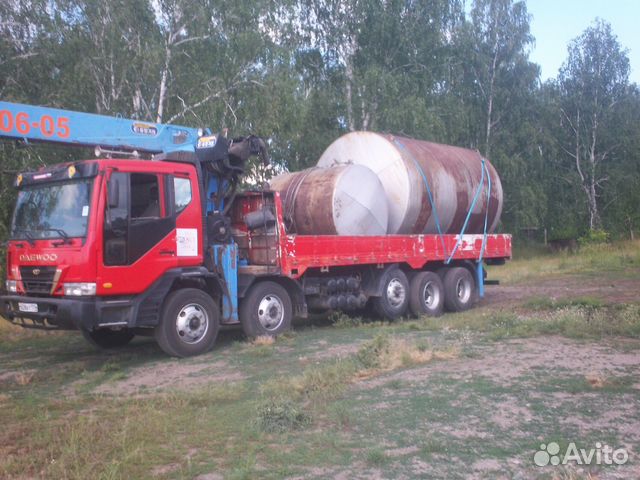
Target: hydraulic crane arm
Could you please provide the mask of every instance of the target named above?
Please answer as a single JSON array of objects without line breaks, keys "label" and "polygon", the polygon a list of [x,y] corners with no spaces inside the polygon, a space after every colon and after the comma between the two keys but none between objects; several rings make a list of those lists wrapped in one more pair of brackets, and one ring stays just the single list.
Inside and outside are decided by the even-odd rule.
[{"label": "hydraulic crane arm", "polygon": [[0,101],[0,137],[12,138],[29,142],[43,142],[92,147],[98,147],[109,150],[157,154],[181,151],[195,152],[198,139],[203,134],[202,130],[174,125],[160,124],[116,117],[77,112],[73,111],[28,105]]}]

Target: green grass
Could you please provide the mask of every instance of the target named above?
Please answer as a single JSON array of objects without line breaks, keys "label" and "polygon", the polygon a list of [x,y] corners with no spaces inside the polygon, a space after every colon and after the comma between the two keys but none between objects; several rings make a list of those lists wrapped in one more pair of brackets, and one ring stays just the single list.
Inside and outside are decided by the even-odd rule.
[{"label": "green grass", "polygon": [[374,466],[379,467],[384,465],[388,463],[389,459],[386,454],[384,450],[380,448],[372,448],[366,452],[366,460],[368,464]]},{"label": "green grass", "polygon": [[[601,371],[586,376],[559,365],[538,365],[506,380],[477,374],[472,369],[455,367],[460,361],[480,364],[494,346],[513,338],[553,335],[579,339],[587,360],[592,344],[632,357],[640,347],[640,304],[625,304],[576,290],[563,298],[533,297],[507,307],[484,307],[463,313],[389,323],[341,315],[298,322],[296,332],[278,338],[275,343],[248,343],[238,333],[224,332],[213,352],[194,359],[168,360],[154,343],[142,338],[119,352],[97,353],[76,334],[25,331],[0,321],[0,478],[192,478],[212,472],[234,479],[301,477],[314,478],[378,474],[388,478],[425,476],[465,478],[478,460],[493,459],[499,463],[501,475],[529,478],[541,473],[529,464],[540,441],[579,442],[588,447],[598,440],[616,444],[636,440],[625,437],[622,418],[634,418],[638,410],[637,381],[633,368]],[[585,248],[575,255],[532,252],[490,272],[490,277],[525,288],[529,282],[543,283],[547,276],[593,282],[594,278],[639,278],[640,242]],[[192,386],[118,393],[117,386],[135,377],[141,367],[158,372],[193,366]],[[604,426],[597,420],[618,410],[624,413]],[[113,388],[111,396],[95,394],[102,384]],[[513,425],[496,423],[496,413],[504,414]],[[518,353],[504,359],[504,370]],[[580,424],[560,421],[567,418],[580,420]],[[220,380],[217,375],[227,372],[229,380]]]},{"label": "green grass", "polygon": [[607,305],[597,300],[578,298],[558,301],[542,299],[527,301],[523,306],[534,311],[517,312],[513,311],[473,311],[447,315],[440,318],[423,318],[415,323],[427,330],[442,331],[452,330],[478,332],[485,334],[491,339],[496,340],[512,337],[527,337],[541,335],[561,335],[573,338],[599,338],[611,336],[622,336],[640,339],[640,304],[625,304]]},{"label": "green grass", "polygon": [[499,278],[503,284],[520,284],[530,280],[553,276],[572,274],[588,275],[617,274],[627,274],[636,271],[640,268],[640,240],[632,242],[628,241],[597,245],[583,246],[574,253],[564,252],[554,254],[541,252],[539,247],[524,249],[514,248],[513,259],[502,266],[488,268],[490,278]]},{"label": "green grass", "polygon": [[605,302],[597,298],[589,297],[566,298],[562,299],[557,299],[545,297],[535,297],[523,303],[523,307],[534,310],[553,310],[565,308],[578,307],[598,309],[605,306]]}]

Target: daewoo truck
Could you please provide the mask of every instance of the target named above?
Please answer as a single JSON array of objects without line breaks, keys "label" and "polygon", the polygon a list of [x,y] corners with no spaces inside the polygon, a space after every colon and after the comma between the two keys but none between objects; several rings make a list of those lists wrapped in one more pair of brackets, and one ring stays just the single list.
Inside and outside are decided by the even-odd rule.
[{"label": "daewoo truck", "polygon": [[269,190],[239,192],[238,185],[250,154],[265,156],[265,143],[256,137],[229,139],[225,132],[216,135],[204,130],[4,102],[0,102],[0,136],[14,141],[55,143],[95,148],[95,159],[46,166],[37,171],[20,173],[14,181],[18,194],[6,250],[6,290],[0,297],[3,317],[26,328],[79,330],[91,343],[106,349],[125,345],[136,335],[152,335],[167,354],[180,357],[200,354],[212,349],[221,325],[240,325],[248,336],[277,335],[290,328],[293,317],[305,317],[310,310],[357,310],[368,308],[391,321],[411,312],[416,315],[439,315],[444,308],[455,311],[470,308],[485,289],[485,263],[502,263],[511,256],[511,236],[503,234],[427,234],[358,236],[293,234],[287,229],[280,194]]}]

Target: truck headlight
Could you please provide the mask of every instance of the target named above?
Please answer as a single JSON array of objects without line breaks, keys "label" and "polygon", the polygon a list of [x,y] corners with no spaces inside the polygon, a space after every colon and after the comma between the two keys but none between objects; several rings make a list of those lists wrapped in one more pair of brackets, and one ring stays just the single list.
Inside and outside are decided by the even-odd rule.
[{"label": "truck headlight", "polygon": [[63,283],[64,293],[65,296],[92,296],[96,294],[96,283],[88,283],[85,282],[81,283]]},{"label": "truck headlight", "polygon": [[6,290],[10,293],[17,293],[18,289],[18,281],[14,280],[6,280]]}]

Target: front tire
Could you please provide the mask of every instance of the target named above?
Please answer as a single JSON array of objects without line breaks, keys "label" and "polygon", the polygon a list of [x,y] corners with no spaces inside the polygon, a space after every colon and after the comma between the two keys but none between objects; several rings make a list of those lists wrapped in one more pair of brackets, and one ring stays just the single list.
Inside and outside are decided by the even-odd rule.
[{"label": "front tire", "polygon": [[279,284],[271,281],[262,281],[253,285],[242,300],[239,307],[239,317],[244,333],[250,338],[255,338],[261,336],[276,336],[283,333],[291,328],[293,313],[291,298],[286,289]]},{"label": "front tire", "polygon": [[419,317],[423,315],[434,317],[440,316],[443,312],[445,295],[443,283],[441,279],[435,272],[427,271],[423,271],[415,274],[411,280],[410,285],[409,307],[413,315]]},{"label": "front tire", "polygon": [[463,267],[452,267],[445,271],[443,280],[445,295],[445,306],[448,311],[457,312],[468,310],[475,304],[477,297],[477,293],[474,279],[469,270]]},{"label": "front tire", "polygon": [[207,352],[213,347],[219,331],[219,309],[209,295],[199,289],[187,288],[171,292],[165,301],[160,324],[155,328],[154,335],[157,342],[162,350],[169,355],[177,357],[185,357],[198,355]]},{"label": "front tire", "polygon": [[135,337],[134,333],[128,329],[115,330],[105,329],[99,329],[90,331],[83,329],[81,331],[84,338],[90,343],[96,347],[103,349],[113,349],[125,346]]},{"label": "front tire", "polygon": [[407,278],[403,271],[398,268],[393,268],[386,271],[383,275],[381,280],[382,284],[382,296],[372,298],[372,306],[376,314],[380,317],[390,320],[394,320],[404,315],[407,310],[409,302],[409,283]]}]

